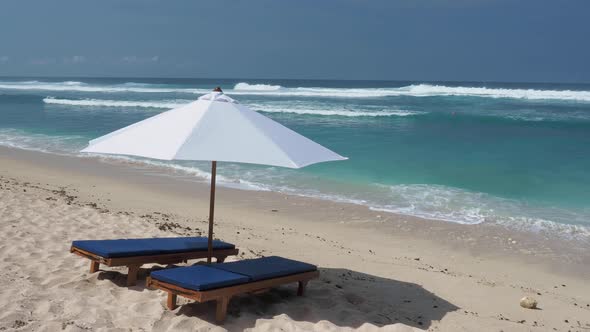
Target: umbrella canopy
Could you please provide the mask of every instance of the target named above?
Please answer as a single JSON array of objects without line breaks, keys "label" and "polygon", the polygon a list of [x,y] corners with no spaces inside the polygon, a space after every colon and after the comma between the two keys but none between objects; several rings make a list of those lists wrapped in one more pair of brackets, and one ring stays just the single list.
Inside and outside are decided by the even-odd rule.
[{"label": "umbrella canopy", "polygon": [[81,152],[101,153],[139,156],[164,160],[192,160],[237,162],[297,168],[321,162],[347,159],[274,121],[244,106],[220,92],[212,92],[187,105],[168,111],[136,123],[91,141],[89,146]]},{"label": "umbrella canopy", "polygon": [[222,93],[220,88],[202,96],[193,102],[178,108],[164,112],[90,141],[88,147],[81,152],[137,156],[165,160],[187,160],[212,161],[212,168],[209,225],[209,263],[211,259],[212,247],[216,168],[217,161],[259,164],[295,168],[301,168],[315,163],[347,159],[274,121],[248,108]]}]

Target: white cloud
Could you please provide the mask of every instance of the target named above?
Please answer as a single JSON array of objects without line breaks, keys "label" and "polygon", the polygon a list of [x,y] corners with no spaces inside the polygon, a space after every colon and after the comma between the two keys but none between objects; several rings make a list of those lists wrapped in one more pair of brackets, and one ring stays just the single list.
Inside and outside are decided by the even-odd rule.
[{"label": "white cloud", "polygon": [[159,61],[159,57],[158,55],[152,56],[145,56],[145,57],[133,55],[129,55],[121,58],[121,61],[125,63],[142,64],[150,63],[153,62],[157,62]]},{"label": "white cloud", "polygon": [[137,62],[138,58],[137,56],[124,56],[122,59],[123,62],[133,63]]},{"label": "white cloud", "polygon": [[52,58],[34,58],[30,60],[29,63],[33,65],[45,65],[54,64],[56,63],[56,59]]},{"label": "white cloud", "polygon": [[78,64],[86,62],[86,57],[81,55],[72,55],[74,56],[66,57],[63,60],[64,63],[69,64]]}]

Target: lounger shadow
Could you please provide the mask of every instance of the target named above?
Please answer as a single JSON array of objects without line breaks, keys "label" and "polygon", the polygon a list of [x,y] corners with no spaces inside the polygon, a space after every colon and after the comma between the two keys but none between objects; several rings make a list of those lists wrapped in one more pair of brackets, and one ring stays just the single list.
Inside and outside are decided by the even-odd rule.
[{"label": "lounger shadow", "polygon": [[[127,286],[132,286],[136,285],[139,268],[144,264],[175,264],[185,262],[192,259],[201,259],[207,257],[207,237],[177,237],[173,238],[120,239],[110,240],[93,240],[73,241],[70,252],[90,260],[90,273],[98,272],[100,263],[110,267],[128,266]],[[237,255],[239,251],[231,243],[213,240],[213,256],[217,262],[223,262],[227,256]]]},{"label": "lounger shadow", "polygon": [[[308,322],[314,324],[326,321],[336,325],[336,329],[356,329],[368,323],[382,328],[391,324],[399,323],[425,330],[431,328],[432,324],[443,319],[448,313],[458,310],[459,307],[427,289],[423,285],[341,268],[318,268],[319,277],[305,286],[305,296],[296,297],[298,280],[282,286],[273,286],[265,292],[252,292],[232,297],[227,308],[227,318],[223,326],[228,330],[242,330],[246,327],[254,328],[266,320],[272,320],[284,315],[295,322]],[[215,306],[213,301],[205,303],[183,301],[183,305],[175,311],[176,315],[193,317],[215,323],[216,319]],[[174,304],[176,296],[168,295],[168,304]],[[154,279],[148,277],[147,282],[153,285]],[[154,270],[152,277],[157,274]],[[169,294],[168,290],[162,289]]]}]

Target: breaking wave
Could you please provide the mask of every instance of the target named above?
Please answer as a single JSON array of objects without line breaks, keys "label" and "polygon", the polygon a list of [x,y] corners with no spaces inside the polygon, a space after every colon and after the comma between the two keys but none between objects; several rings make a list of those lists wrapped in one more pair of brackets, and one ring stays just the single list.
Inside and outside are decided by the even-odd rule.
[{"label": "breaking wave", "polygon": [[182,101],[177,100],[169,101],[136,101],[114,100],[90,99],[81,99],[77,100],[56,98],[52,97],[43,98],[43,102],[47,104],[54,104],[74,106],[85,106],[108,107],[129,107],[152,108],[173,109],[182,106],[190,102],[190,100]]},{"label": "breaking wave", "polygon": [[238,83],[234,86],[234,90],[256,91],[275,91],[283,89],[284,88],[279,85],[255,84],[250,84],[242,82],[239,83]]},{"label": "breaking wave", "polygon": [[51,82],[29,81],[23,82],[0,82],[0,89],[28,91],[32,90],[70,92],[82,92],[105,93],[122,93],[126,92],[143,93],[181,93],[204,94],[210,91],[209,89],[179,88],[175,87],[167,87],[164,85],[140,84],[136,83],[129,83],[109,85],[96,85],[79,82],[68,81],[64,82]]},{"label": "breaking wave", "polygon": [[[376,111],[362,110],[349,110],[336,107],[319,109],[313,107],[313,105],[307,105],[310,107],[303,108],[300,106],[295,107],[281,106],[274,106],[270,103],[266,104],[249,104],[248,106],[255,110],[268,113],[290,113],[304,115],[335,116],[354,117],[376,117],[399,116],[408,116],[422,114],[422,112],[418,112],[402,110],[380,110]],[[147,108],[170,109],[180,107],[192,101],[190,100],[147,101],[106,100],[98,99],[66,99],[50,97],[46,97],[42,101],[47,104],[54,104],[71,106],[94,107],[118,107],[141,108]]]},{"label": "breaking wave", "polygon": [[[474,87],[436,85],[426,84],[417,84],[400,87],[366,88],[335,88],[313,87],[283,87],[279,85],[259,84],[251,84],[244,82],[239,82],[231,89],[226,89],[227,95],[258,95],[294,97],[345,98],[377,98],[401,96],[420,97],[455,96],[489,98],[506,98],[526,100],[546,100],[590,102],[590,91],[580,90],[551,90]],[[0,82],[0,90],[24,90],[63,91],[105,93],[130,92],[135,93],[167,93],[204,94],[209,92],[210,88],[200,88],[188,86],[160,84],[136,83],[127,83],[107,85],[92,84],[73,81],[57,82],[23,81],[25,82]]]},{"label": "breaking wave", "polygon": [[402,89],[406,89],[408,94],[414,96],[470,96],[496,98],[508,98],[538,100],[555,100],[578,101],[590,101],[590,91],[566,90],[547,90],[525,89],[488,88],[484,87],[451,87],[439,85],[420,84],[418,85],[412,85]]},{"label": "breaking wave", "polygon": [[319,109],[295,107],[274,107],[269,104],[265,105],[253,104],[247,105],[255,110],[257,110],[268,113],[290,113],[302,115],[336,116],[351,117],[379,117],[400,116],[402,117],[423,114],[423,112],[419,112],[403,110],[388,110],[386,109],[378,111],[354,110],[350,110],[339,108],[329,108]]}]

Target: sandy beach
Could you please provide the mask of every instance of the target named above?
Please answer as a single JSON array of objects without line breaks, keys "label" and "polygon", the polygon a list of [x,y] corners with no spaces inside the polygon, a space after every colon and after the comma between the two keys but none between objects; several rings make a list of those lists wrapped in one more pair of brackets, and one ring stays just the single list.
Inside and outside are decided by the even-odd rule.
[{"label": "sandy beach", "polygon": [[[310,283],[305,297],[295,297],[295,285],[282,287],[261,295],[236,297],[231,301],[227,322],[221,326],[214,325],[214,303],[198,304],[179,298],[180,307],[172,312],[165,308],[165,293],[145,288],[145,275],[159,266],[143,266],[138,286],[125,287],[125,269],[101,267],[100,273],[88,274],[88,261],[68,253],[72,240],[170,236],[197,236],[206,234],[208,187],[189,178],[167,176],[164,171],[135,164],[60,156],[1,147],[0,152],[0,225],[0,330],[37,331],[159,331],[208,330],[299,331],[372,330],[397,331],[590,331],[590,246],[586,240],[558,238],[550,234],[523,232],[485,224],[469,226],[373,211],[361,206],[337,203],[276,193],[220,188],[217,197],[215,237],[236,244],[242,253],[228,260],[278,255],[315,264],[320,267],[321,278]],[[539,310],[522,309],[518,302],[524,295],[534,297],[539,303]]]}]

